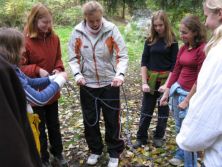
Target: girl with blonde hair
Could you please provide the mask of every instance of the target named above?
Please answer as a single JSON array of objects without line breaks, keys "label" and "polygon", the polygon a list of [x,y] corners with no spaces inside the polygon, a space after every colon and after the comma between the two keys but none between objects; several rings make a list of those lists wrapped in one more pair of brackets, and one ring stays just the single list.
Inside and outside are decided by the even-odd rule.
[{"label": "girl with blonde hair", "polygon": [[[121,137],[120,105],[120,87],[124,81],[124,76],[127,68],[128,58],[126,46],[120,33],[117,26],[103,18],[103,9],[100,3],[96,1],[88,1],[83,6],[83,10],[84,20],[75,26],[69,42],[69,63],[76,81],[80,88],[80,96],[85,130],[84,133],[89,149],[91,153],[86,162],[89,165],[95,165],[98,161],[103,151],[103,147],[102,136],[100,130],[100,112],[104,113],[103,114],[105,125],[105,141],[107,145],[107,150],[110,156],[109,160],[108,167],[117,167],[119,163],[119,158],[124,148],[124,142]],[[114,100],[104,100],[105,104],[97,98],[102,99],[116,99]]]},{"label": "girl with blonde hair", "polygon": [[[137,133],[137,140],[133,147],[137,148],[144,144],[147,144],[148,136],[147,131],[149,127],[157,100],[162,94],[165,89],[168,77],[174,66],[178,49],[178,44],[176,41],[175,36],[171,28],[167,15],[164,11],[161,10],[154,13],[152,19],[152,23],[151,30],[150,34],[145,42],[144,46],[144,50],[142,56],[141,64],[142,82],[142,86],[143,96],[139,129]],[[169,110],[168,106],[158,106],[158,120],[155,132],[153,136],[153,144],[157,147],[161,147],[164,143],[164,136],[167,124],[168,114],[169,116]]]},{"label": "girl with blonde hair", "polygon": [[222,115],[221,111],[222,105],[221,101],[222,97],[221,89],[222,85],[222,56],[221,52],[222,46],[222,0],[206,0],[203,5],[204,13],[206,17],[205,23],[206,27],[213,31],[211,40],[207,44],[205,50],[206,54],[206,58],[199,73],[197,81],[197,87],[196,92],[191,99],[189,108],[188,113],[186,117],[183,122],[180,132],[177,137],[176,140],[180,148],[189,151],[198,151],[205,150],[204,159],[204,165],[207,167],[220,167],[222,164],[222,154],[221,150],[222,140],[222,123],[221,125]]}]

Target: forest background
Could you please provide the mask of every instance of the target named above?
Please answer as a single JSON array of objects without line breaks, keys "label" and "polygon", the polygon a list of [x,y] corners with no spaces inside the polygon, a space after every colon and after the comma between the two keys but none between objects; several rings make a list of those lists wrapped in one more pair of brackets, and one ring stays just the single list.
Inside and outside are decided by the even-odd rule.
[{"label": "forest background", "polygon": [[[179,35],[179,24],[181,19],[188,14],[194,14],[200,17],[201,20],[204,21],[204,17],[202,9],[203,0],[98,0],[105,8],[105,12],[104,16],[109,20],[117,24],[126,43],[130,59],[129,68],[124,86],[125,91],[121,92],[122,102],[122,117],[123,137],[127,144],[126,150],[124,152],[121,159],[120,165],[125,167],[136,166],[140,167],[145,166],[170,166],[168,161],[172,156],[175,149],[175,142],[174,123],[172,117],[170,117],[166,134],[166,143],[163,148],[156,148],[152,146],[152,142],[140,149],[135,150],[131,148],[130,144],[135,140],[139,120],[142,94],[141,89],[140,62],[141,54],[143,50],[143,46],[147,33],[150,19],[153,11],[161,9],[166,11],[170,19],[174,31],[180,44]],[[78,86],[76,86],[67,63],[68,58],[67,45],[73,27],[83,19],[82,15],[81,6],[86,0],[0,0],[0,27],[16,27],[22,31],[29,11],[36,2],[41,2],[49,7],[53,14],[54,29],[59,36],[61,41],[63,59],[66,69],[70,76],[69,84],[62,91],[63,96],[60,99],[60,119],[65,148],[65,153],[66,157],[69,161],[70,166],[86,166],[85,161],[88,154],[88,149],[84,140],[81,110],[79,102]],[[155,123],[157,119],[157,114],[154,114],[154,118],[149,130],[149,138],[152,139],[152,133],[155,128]],[[105,154],[99,164],[99,166],[106,166],[107,160],[107,154]],[[104,128],[102,120],[101,122],[103,135],[104,135]]]}]

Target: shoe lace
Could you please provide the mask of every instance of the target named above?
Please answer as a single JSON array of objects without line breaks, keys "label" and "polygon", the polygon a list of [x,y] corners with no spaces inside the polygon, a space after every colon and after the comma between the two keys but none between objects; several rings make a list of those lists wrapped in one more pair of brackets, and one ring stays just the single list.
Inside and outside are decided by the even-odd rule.
[{"label": "shoe lace", "polygon": [[93,154],[91,154],[89,158],[92,159],[98,158],[99,155]]},{"label": "shoe lace", "polygon": [[109,162],[110,161],[112,163],[118,163],[118,158],[110,158]]}]

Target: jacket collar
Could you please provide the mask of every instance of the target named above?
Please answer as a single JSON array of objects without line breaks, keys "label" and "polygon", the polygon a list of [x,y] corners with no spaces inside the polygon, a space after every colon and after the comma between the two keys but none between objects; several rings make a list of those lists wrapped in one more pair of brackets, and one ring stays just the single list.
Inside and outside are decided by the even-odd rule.
[{"label": "jacket collar", "polygon": [[[104,18],[102,18],[103,26],[101,29],[102,33],[102,34],[112,30],[114,25],[110,22],[108,21]],[[85,23],[86,25],[85,21],[80,22],[76,27],[75,26],[76,31],[79,31],[85,34],[86,34],[85,27]]]}]

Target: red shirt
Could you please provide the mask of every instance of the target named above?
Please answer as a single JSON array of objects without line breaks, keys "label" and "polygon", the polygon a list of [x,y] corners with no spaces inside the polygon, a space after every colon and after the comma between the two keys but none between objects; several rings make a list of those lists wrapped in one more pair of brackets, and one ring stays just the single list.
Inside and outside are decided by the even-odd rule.
[{"label": "red shirt", "polygon": [[175,66],[172,73],[168,83],[166,88],[170,88],[175,82],[178,82],[181,86],[181,87],[187,91],[190,91],[194,83],[196,82],[197,78],[199,72],[203,62],[205,58],[204,47],[205,47],[205,43],[201,43],[197,48],[193,48],[189,50],[187,45],[183,45],[180,49],[178,53],[178,54]]},{"label": "red shirt", "polygon": [[[31,38],[27,36],[25,38],[25,43],[26,51],[23,56],[24,56],[24,60],[22,60],[21,64],[23,65],[20,67],[23,72],[28,76],[32,78],[40,77],[39,74],[39,69],[42,68],[47,71],[50,75],[54,69],[56,69],[60,71],[64,71],[64,68],[63,63],[61,58],[61,54],[60,41],[58,36],[51,32],[46,34],[41,33],[40,32],[36,38]],[[53,102],[59,98],[59,92],[49,103],[49,104]]]}]

